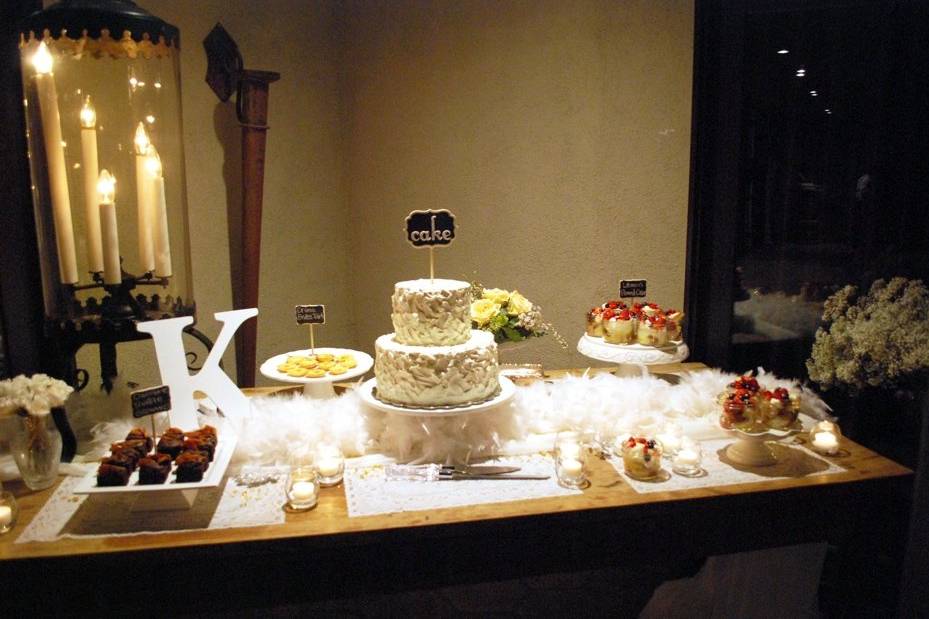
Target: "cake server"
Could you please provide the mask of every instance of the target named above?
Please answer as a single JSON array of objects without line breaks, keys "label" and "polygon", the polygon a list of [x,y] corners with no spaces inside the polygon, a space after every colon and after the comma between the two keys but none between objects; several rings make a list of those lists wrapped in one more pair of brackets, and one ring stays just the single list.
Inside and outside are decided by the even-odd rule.
[{"label": "cake server", "polygon": [[461,465],[456,466],[432,464],[416,465],[404,465],[392,464],[385,467],[385,473],[388,481],[435,481],[441,479],[459,479],[473,478],[478,475],[490,478],[519,471],[521,467],[513,466],[472,465],[471,466]]}]

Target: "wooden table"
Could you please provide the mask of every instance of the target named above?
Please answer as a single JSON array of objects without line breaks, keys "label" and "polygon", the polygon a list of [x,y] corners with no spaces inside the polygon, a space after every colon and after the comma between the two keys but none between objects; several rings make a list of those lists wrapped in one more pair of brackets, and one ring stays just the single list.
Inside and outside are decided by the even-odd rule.
[{"label": "wooden table", "polygon": [[[66,539],[51,543],[12,543],[49,497],[52,490],[31,493],[10,483],[20,502],[20,523],[13,533],[0,537],[0,582],[53,582],[71,609],[97,609],[114,601],[114,591],[127,589],[109,584],[116,574],[130,582],[139,571],[166,570],[162,585],[152,589],[131,587],[134,603],[160,601],[168,589],[181,600],[222,581],[226,590],[237,592],[235,605],[261,606],[271,599],[303,601],[339,596],[512,578],[529,574],[589,569],[643,556],[657,583],[669,576],[690,573],[707,555],[866,534],[875,524],[862,505],[891,505],[910,481],[910,470],[843,438],[848,455],[835,461],[847,470],[842,473],[681,491],[638,494],[623,482],[607,462],[593,459],[590,486],[582,495],[348,519],[342,487],[322,489],[317,509],[302,514],[288,514],[284,525],[111,538]],[[656,371],[698,370],[700,364],[675,364]],[[216,610],[231,602],[221,597],[211,602]]]}]

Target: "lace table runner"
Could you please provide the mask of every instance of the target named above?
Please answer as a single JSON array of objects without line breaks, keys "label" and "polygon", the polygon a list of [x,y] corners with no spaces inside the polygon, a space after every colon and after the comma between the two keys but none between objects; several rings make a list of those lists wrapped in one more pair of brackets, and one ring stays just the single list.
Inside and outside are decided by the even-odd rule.
[{"label": "lace table runner", "polygon": [[762,482],[778,479],[799,478],[816,474],[833,474],[843,472],[845,469],[801,446],[778,443],[771,445],[778,457],[778,462],[772,465],[763,467],[747,467],[729,462],[725,454],[726,449],[734,440],[733,438],[701,441],[703,453],[702,466],[707,474],[697,477],[685,477],[671,472],[671,459],[666,457],[662,462],[665,473],[654,481],[640,481],[631,478],[624,473],[622,457],[612,456],[609,461],[622,479],[638,493],[662,492],[716,486]]},{"label": "lace table runner", "polygon": [[442,481],[386,481],[383,465],[360,466],[346,469],[344,484],[349,516],[353,517],[464,506],[581,494],[580,490],[567,489],[559,486],[555,478],[552,458],[540,455],[501,458],[485,464],[520,466],[522,470],[514,474],[537,475],[551,475],[547,480],[470,480]]},{"label": "lace table runner", "polygon": [[133,494],[76,495],[71,492],[82,479],[78,477],[66,477],[15,542],[53,541],[67,537],[103,537],[159,533],[173,531],[243,527],[284,524],[285,516],[282,507],[285,501],[284,489],[286,470],[267,467],[243,467],[242,473],[264,473],[264,484],[239,485],[234,478],[229,478],[217,488],[200,489],[190,510],[132,512]]}]

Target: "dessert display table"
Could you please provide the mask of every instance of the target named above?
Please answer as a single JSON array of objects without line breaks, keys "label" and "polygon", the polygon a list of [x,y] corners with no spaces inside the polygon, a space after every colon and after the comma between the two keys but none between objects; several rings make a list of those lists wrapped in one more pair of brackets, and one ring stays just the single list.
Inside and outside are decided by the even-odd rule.
[{"label": "dessert display table", "polygon": [[[0,579],[7,583],[52,582],[60,610],[77,613],[99,611],[101,604],[155,608],[163,602],[164,587],[135,587],[124,600],[107,592],[126,590],[102,585],[117,576],[133,581],[142,568],[154,574],[170,574],[171,597],[203,600],[211,612],[276,604],[298,604],[491,581],[624,565],[646,590],[668,578],[691,574],[705,556],[823,540],[869,539],[877,523],[856,506],[875,501],[887,506],[881,522],[905,521],[906,507],[896,498],[911,480],[909,470],[843,437],[841,441],[844,457],[833,460],[842,472],[781,478],[751,484],[703,487],[639,493],[626,483],[609,462],[593,458],[590,464],[590,486],[577,495],[459,507],[450,509],[349,518],[343,487],[322,488],[316,509],[287,515],[283,525],[99,538],[65,539],[54,542],[14,543],[24,527],[38,513],[54,489],[31,493],[20,484],[6,484],[17,496],[20,508],[19,523],[12,533],[0,537]],[[650,367],[651,371],[666,373],[700,369],[700,364],[689,363]],[[20,595],[21,611],[32,603]],[[15,595],[1,604],[17,604]],[[548,378],[565,372],[547,372]]]}]

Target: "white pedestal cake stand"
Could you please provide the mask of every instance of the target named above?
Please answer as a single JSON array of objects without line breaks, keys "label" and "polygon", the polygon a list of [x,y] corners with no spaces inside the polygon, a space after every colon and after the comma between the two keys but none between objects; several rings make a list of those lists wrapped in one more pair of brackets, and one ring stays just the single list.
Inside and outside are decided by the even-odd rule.
[{"label": "white pedestal cake stand", "polygon": [[768,466],[776,464],[778,460],[777,455],[768,443],[779,441],[800,431],[802,427],[798,421],[794,426],[782,429],[766,429],[755,432],[721,427],[729,435],[739,439],[726,448],[726,456],[734,463],[749,466]]},{"label": "white pedestal cake stand", "polygon": [[577,347],[578,352],[590,358],[616,364],[618,367],[615,373],[618,376],[635,376],[640,374],[642,366],[680,362],[686,359],[689,354],[689,347],[683,342],[673,342],[663,347],[648,346],[640,344],[632,344],[624,345],[607,343],[601,338],[583,334],[578,342]]},{"label": "white pedestal cake stand", "polygon": [[363,375],[370,370],[373,365],[373,358],[366,353],[350,349],[325,347],[318,347],[313,350],[313,354],[327,353],[337,356],[343,354],[350,354],[354,357],[357,366],[340,375],[327,375],[319,378],[299,377],[293,377],[278,371],[277,367],[286,361],[289,356],[306,356],[311,354],[310,349],[293,351],[277,355],[265,361],[259,368],[262,375],[275,380],[288,383],[303,384],[303,390],[304,396],[312,398],[330,398],[336,395],[332,383],[337,382],[343,382]]},{"label": "white pedestal cake stand", "polygon": [[363,401],[368,405],[381,411],[410,416],[429,417],[445,417],[473,413],[492,409],[510,400],[515,394],[515,387],[511,380],[503,376],[499,376],[500,390],[493,398],[473,404],[457,406],[441,406],[416,408],[411,406],[401,406],[382,401],[375,396],[376,378],[370,379],[361,385],[358,391]]}]

